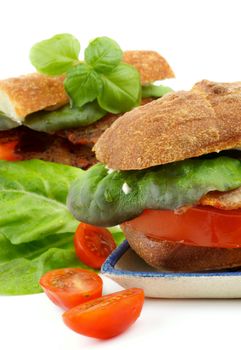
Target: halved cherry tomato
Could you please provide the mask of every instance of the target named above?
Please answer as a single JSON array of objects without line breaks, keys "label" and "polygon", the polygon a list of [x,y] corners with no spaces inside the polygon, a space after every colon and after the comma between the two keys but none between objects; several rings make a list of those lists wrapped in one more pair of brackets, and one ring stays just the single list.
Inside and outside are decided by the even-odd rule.
[{"label": "halved cherry tomato", "polygon": [[122,224],[123,229],[124,231],[127,226],[143,233],[147,236],[157,239],[164,240],[176,241],[190,245],[210,247],[236,248],[241,246],[241,210],[223,210],[211,207],[200,206],[191,208],[183,213],[176,213],[170,210],[144,210],[142,214],[136,218]]},{"label": "halved cherry tomato", "polygon": [[92,299],[100,297],[102,294],[102,288],[103,284],[102,280],[96,273],[78,268],[63,268],[65,269],[52,270],[43,275],[39,282],[44,291],[50,299],[52,301],[57,305],[66,308],[70,308]]},{"label": "halved cherry tomato", "polygon": [[139,316],[141,312],[144,301],[144,293],[142,289],[137,288],[134,288],[107,295],[89,302],[80,305],[63,313],[63,320],[67,326],[76,332],[87,336],[102,339],[107,339],[115,336],[121,333],[134,323]]},{"label": "halved cherry tomato", "polygon": [[10,142],[0,144],[0,160],[4,160],[11,161],[21,160],[21,156],[16,154],[15,151],[16,147],[18,143],[19,142],[15,140]]},{"label": "halved cherry tomato", "polygon": [[116,247],[115,242],[111,234],[107,229],[83,223],[80,223],[75,234],[74,238],[74,242],[76,253],[80,260],[89,266],[95,268],[99,269],[108,256]]}]

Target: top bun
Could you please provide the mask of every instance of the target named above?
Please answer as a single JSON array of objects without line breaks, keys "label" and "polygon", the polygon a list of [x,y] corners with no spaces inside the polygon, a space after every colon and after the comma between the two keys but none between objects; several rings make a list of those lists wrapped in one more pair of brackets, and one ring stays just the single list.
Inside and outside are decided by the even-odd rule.
[{"label": "top bun", "polygon": [[97,159],[105,164],[110,168],[122,170],[142,169],[198,156],[209,153],[241,146],[241,82],[229,83],[217,83],[204,80],[194,85],[191,91],[181,91],[168,94],[161,98],[143,106],[135,109],[125,114],[114,122],[111,127],[104,132],[94,147]]},{"label": "top bun", "polygon": [[157,80],[161,80],[175,77],[174,73],[165,58],[158,53],[154,51],[145,51],[141,50],[139,51],[125,51],[123,57],[124,62],[134,66],[140,73],[141,83],[143,85],[153,82]]}]

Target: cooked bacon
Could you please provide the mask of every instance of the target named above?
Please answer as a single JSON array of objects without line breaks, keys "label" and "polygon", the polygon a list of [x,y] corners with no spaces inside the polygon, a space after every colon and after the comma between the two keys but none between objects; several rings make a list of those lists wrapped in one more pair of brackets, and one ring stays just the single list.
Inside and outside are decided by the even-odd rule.
[{"label": "cooked bacon", "polygon": [[[101,135],[106,129],[110,127],[113,122],[120,117],[121,117],[122,114],[117,114],[119,115],[109,113],[104,117],[102,118],[98,121],[88,126],[65,130],[57,132],[58,135],[62,137],[67,138],[71,143],[76,144],[88,145],[92,147],[93,147]],[[153,100],[152,98],[146,98],[141,101],[141,105],[145,105]]]},{"label": "cooked bacon", "polygon": [[113,122],[119,117],[119,115],[107,114],[107,115],[98,121],[88,126],[84,127],[82,127],[60,131],[57,134],[62,137],[67,138],[71,143],[76,144],[89,145],[91,148],[96,143],[98,139],[105,130],[110,127]]},{"label": "cooked bacon", "polygon": [[210,206],[226,210],[238,209],[241,208],[241,187],[238,188],[234,190],[225,192],[221,192],[215,191],[207,193],[199,202],[200,205]]},{"label": "cooked bacon", "polygon": [[36,132],[24,127],[20,127],[9,131],[0,132],[0,144],[9,142],[16,141],[16,146],[15,153],[21,160],[38,159],[55,162],[78,167],[85,169],[96,163],[96,160],[94,154],[89,146],[81,145],[73,145],[67,140],[55,135],[49,135],[44,133]]}]

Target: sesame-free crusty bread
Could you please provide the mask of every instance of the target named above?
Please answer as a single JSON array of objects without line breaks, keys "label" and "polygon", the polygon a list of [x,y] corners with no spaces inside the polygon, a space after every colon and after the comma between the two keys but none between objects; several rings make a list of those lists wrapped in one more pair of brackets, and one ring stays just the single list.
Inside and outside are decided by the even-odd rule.
[{"label": "sesame-free crusty bread", "polygon": [[132,249],[144,260],[150,265],[158,269],[171,271],[184,272],[190,272],[210,270],[232,268],[241,266],[241,248],[234,248],[230,249],[224,248],[214,248],[193,246],[171,241],[156,240],[146,236],[141,232],[135,230],[126,223],[120,225]]},{"label": "sesame-free crusty bread", "polygon": [[11,78],[4,80],[0,80],[0,110],[13,119],[20,122],[29,114],[49,107],[58,107],[68,103],[68,97],[64,89],[63,83],[64,77],[52,77],[42,74],[34,73],[32,74],[25,75],[15,78]]},{"label": "sesame-free crusty bread", "polygon": [[122,170],[141,169],[194,157],[213,152],[237,147],[241,145],[241,82],[231,83],[216,83],[205,80],[196,84],[191,91],[181,91],[167,94],[163,97],[144,106],[137,108],[125,114],[111,125],[100,138],[94,148],[98,160],[104,163],[110,168]]},{"label": "sesame-free crusty bread", "polygon": [[123,56],[123,60],[127,63],[134,66],[139,72],[141,77],[141,83],[144,85],[153,82],[157,80],[161,80],[175,77],[175,76],[170,66],[166,60],[158,53],[154,51],[126,51]]}]

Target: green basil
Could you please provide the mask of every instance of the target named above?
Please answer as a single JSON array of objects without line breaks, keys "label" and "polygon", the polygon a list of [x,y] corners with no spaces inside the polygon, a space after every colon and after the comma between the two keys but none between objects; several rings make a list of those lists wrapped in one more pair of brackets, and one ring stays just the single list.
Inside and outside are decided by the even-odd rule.
[{"label": "green basil", "polygon": [[80,108],[72,108],[68,105],[65,106],[57,110],[49,112],[47,111],[42,111],[34,113],[26,118],[24,124],[28,127],[34,130],[45,132],[49,133],[64,129],[75,128],[87,126],[95,122],[105,116],[107,112],[100,108],[97,102],[95,101],[90,103],[89,103]]},{"label": "green basil", "polygon": [[32,47],[30,53],[30,60],[33,65],[39,72],[50,75],[59,75],[64,73],[75,64],[79,63],[78,57],[80,50],[80,45],[78,40],[73,36],[69,34],[58,34],[49,39],[39,42]]},{"label": "green basil", "polygon": [[0,131],[5,130],[7,130],[15,128],[19,126],[19,123],[18,123],[14,121],[8,117],[2,112],[0,110]]},{"label": "green basil", "polygon": [[[103,164],[98,164],[89,169],[82,177],[78,179],[72,184],[68,197],[68,207],[75,217],[79,220],[96,225],[103,226],[109,226],[116,225],[133,218],[137,216],[145,209],[169,209],[174,210],[184,205],[191,205],[197,202],[206,193],[213,190],[224,191],[232,190],[241,186],[241,161],[226,157],[221,156],[213,159],[191,159],[138,171],[115,171],[110,174]],[[126,195],[123,190],[123,184],[127,184],[130,190]]]},{"label": "green basil", "polygon": [[141,89],[139,72],[133,67],[124,63],[122,63],[117,66],[110,72],[102,75],[102,79],[103,87],[101,92],[97,99],[101,107],[109,112],[117,114],[125,112],[140,104],[141,94]]},{"label": "green basil", "polygon": [[85,61],[95,69],[96,71],[101,73],[110,71],[121,62],[123,53],[121,49],[117,43],[113,40],[107,37],[98,37],[90,42],[88,46],[85,50]]},{"label": "green basil", "polygon": [[168,93],[174,91],[169,87],[161,85],[158,86],[153,84],[149,84],[151,85],[146,85],[142,86],[142,98],[154,97],[157,98],[161,97]]},{"label": "green basil", "polygon": [[141,88],[139,72],[132,66],[122,62],[122,51],[118,44],[113,40],[107,37],[99,37],[91,41],[85,51],[85,61],[81,63],[78,59],[80,48],[78,40],[68,34],[59,34],[50,39],[38,43],[32,47],[30,54],[31,61],[35,68],[40,72],[51,75],[66,73],[66,78],[64,84],[65,89],[70,98],[71,107],[81,107],[88,103],[97,99],[100,107],[109,112],[117,114],[125,112],[139,105],[141,100]]},{"label": "green basil", "polygon": [[11,162],[0,161],[0,234],[4,234],[13,244],[19,244],[41,239],[49,235],[66,232],[74,232],[78,224],[66,207],[66,198],[71,182],[84,173],[81,169],[64,165],[36,160],[29,160],[31,161]]},{"label": "green basil", "polygon": [[85,64],[79,64],[79,65],[71,69],[68,73],[66,78],[64,82],[64,86],[71,100],[71,104],[75,107],[82,107],[83,105],[96,99],[100,92],[102,88],[102,82],[99,76],[92,68]]}]

